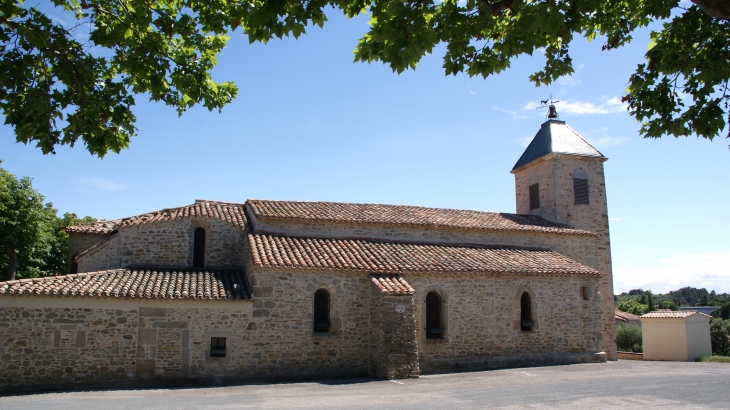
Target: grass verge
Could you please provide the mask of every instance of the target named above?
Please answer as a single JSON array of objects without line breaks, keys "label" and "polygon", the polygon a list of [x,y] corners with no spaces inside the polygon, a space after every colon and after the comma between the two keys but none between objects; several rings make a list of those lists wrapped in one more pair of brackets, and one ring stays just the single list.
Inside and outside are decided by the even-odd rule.
[{"label": "grass verge", "polygon": [[730,363],[730,357],[724,356],[705,356],[707,357],[702,357],[696,360],[696,361],[701,362],[707,362],[726,363]]}]

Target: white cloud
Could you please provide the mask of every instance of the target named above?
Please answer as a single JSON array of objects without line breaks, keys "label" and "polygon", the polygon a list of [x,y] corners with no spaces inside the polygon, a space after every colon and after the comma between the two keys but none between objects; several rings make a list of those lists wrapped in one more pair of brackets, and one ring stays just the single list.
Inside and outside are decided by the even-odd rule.
[{"label": "white cloud", "polygon": [[614,293],[619,293],[637,288],[650,289],[655,293],[665,293],[669,291],[689,286],[714,290],[719,293],[730,292],[730,252],[709,253],[680,255],[660,260],[649,266],[614,266]]},{"label": "white cloud", "polygon": [[591,144],[597,147],[609,147],[623,144],[629,141],[629,139],[624,137],[599,137],[597,138],[587,138]]},{"label": "white cloud", "polygon": [[615,137],[607,136],[609,129],[610,128],[606,127],[601,128],[585,132],[581,135],[593,145],[599,148],[603,148],[615,146],[624,144],[629,142],[629,138],[623,137]]},{"label": "white cloud", "polygon": [[84,178],[76,181],[77,185],[84,189],[93,190],[122,190],[128,188],[124,185],[110,180],[98,178]]},{"label": "white cloud", "polygon": [[610,220],[608,221],[618,221],[621,219],[619,218],[611,217],[607,218]]},{"label": "white cloud", "polygon": [[[573,101],[568,100],[556,102],[555,105],[559,113],[582,115],[607,114],[626,111],[626,104],[621,102],[620,98],[613,96],[615,97],[603,99],[601,103],[599,104],[577,100]],[[531,101],[522,109],[527,110],[532,110],[543,105],[537,102]]]},{"label": "white cloud", "polygon": [[558,79],[557,83],[563,86],[570,87],[577,85],[582,81],[574,77],[569,75],[570,76],[565,76]]},{"label": "white cloud", "polygon": [[509,110],[493,106],[492,109],[506,113],[508,113],[512,115],[512,119],[524,119],[529,118],[529,116],[520,114],[520,110]]},{"label": "white cloud", "polygon": [[476,94],[475,92],[471,90],[467,90],[468,93],[472,95],[476,95]]}]

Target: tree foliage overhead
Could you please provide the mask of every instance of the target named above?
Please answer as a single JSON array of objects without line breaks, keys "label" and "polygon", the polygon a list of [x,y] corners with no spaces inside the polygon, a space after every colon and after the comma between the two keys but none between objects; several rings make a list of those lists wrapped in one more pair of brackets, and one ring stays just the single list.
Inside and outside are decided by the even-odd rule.
[{"label": "tree foliage overhead", "polygon": [[[464,1],[400,0],[277,0],[51,0],[55,6],[75,15],[76,23],[70,27],[52,19],[32,5],[26,5],[16,0],[0,0],[0,105],[19,142],[34,143],[47,154],[57,146],[83,142],[91,153],[100,156],[126,148],[135,131],[134,94],[142,94],[176,108],[181,113],[196,104],[218,110],[237,96],[237,89],[231,82],[215,83],[210,74],[231,32],[241,27],[251,42],[304,34],[307,25],[324,25],[326,6],[338,9],[349,17],[365,12],[371,14],[370,28],[355,49],[355,61],[386,63],[397,73],[413,68],[439,44],[445,44],[444,67],[446,73],[486,77],[508,69],[516,57],[543,52],[546,65],[529,78],[537,87],[574,72],[569,51],[575,37],[600,38],[605,51],[629,44],[635,30],[656,21],[664,21],[662,28],[652,33],[652,46],[630,80],[625,98],[631,114],[641,122],[644,137],[696,135],[712,139],[727,127],[730,69],[730,2],[719,0],[694,0],[695,4],[685,8],[678,0],[468,0]],[[83,29],[89,34],[88,41],[78,41],[77,33]]]}]

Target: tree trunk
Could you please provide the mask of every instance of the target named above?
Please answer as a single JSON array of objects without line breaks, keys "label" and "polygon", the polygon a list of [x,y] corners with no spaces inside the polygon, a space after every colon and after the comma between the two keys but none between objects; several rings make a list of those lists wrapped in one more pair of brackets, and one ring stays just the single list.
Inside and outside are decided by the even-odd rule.
[{"label": "tree trunk", "polygon": [[699,6],[705,13],[715,18],[722,20],[730,20],[730,3],[726,0],[692,0],[692,2]]},{"label": "tree trunk", "polygon": [[9,266],[6,277],[7,281],[16,279],[15,278],[17,267],[17,253],[14,246],[8,244],[4,246],[9,258]]}]

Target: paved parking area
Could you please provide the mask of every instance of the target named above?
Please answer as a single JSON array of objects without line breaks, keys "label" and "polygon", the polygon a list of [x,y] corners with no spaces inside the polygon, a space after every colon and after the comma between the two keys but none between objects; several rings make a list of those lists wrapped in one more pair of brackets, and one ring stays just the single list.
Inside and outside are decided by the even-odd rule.
[{"label": "paved parking area", "polygon": [[694,363],[619,361],[605,364],[592,364],[516,369],[424,376],[419,379],[392,381],[361,379],[324,380],[316,382],[261,384],[205,388],[85,391],[20,395],[0,397],[0,409],[206,409],[210,408],[271,409],[345,409],[447,409],[462,408],[547,409],[645,409],[649,408],[730,409],[730,365],[722,363]]}]

